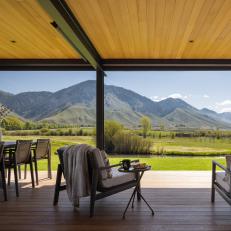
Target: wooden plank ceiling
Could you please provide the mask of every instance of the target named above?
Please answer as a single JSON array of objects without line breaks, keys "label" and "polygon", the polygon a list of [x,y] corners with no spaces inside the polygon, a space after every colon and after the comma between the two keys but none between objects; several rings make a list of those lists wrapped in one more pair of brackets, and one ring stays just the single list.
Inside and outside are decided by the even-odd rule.
[{"label": "wooden plank ceiling", "polygon": [[[66,1],[102,58],[107,59],[222,59],[231,59],[231,0],[115,0],[66,0]],[[9,59],[18,58],[22,59],[39,58],[45,59],[80,58],[74,49],[68,43],[50,24],[52,20],[41,7],[36,0],[0,0],[0,59]]]},{"label": "wooden plank ceiling", "polygon": [[181,59],[231,59],[231,0],[131,0],[66,0],[78,20],[100,54],[104,59],[109,58],[117,59],[118,58],[153,58],[164,59],[169,58],[174,59],[178,58]]},{"label": "wooden plank ceiling", "polygon": [[43,59],[48,58],[79,58],[79,56],[76,52],[67,42],[50,24],[51,20],[44,10],[39,5],[36,0],[0,0],[0,59],[28,59],[32,58],[36,59],[41,58]]}]

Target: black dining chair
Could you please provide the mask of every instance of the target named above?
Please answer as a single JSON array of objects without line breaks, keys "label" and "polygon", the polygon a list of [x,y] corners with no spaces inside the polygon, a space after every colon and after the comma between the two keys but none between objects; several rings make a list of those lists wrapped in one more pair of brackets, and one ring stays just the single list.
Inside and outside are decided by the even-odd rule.
[{"label": "black dining chair", "polygon": [[17,198],[19,196],[18,177],[18,167],[21,165],[29,164],[30,166],[31,178],[32,182],[32,186],[33,188],[35,187],[34,180],[33,168],[31,151],[31,147],[32,141],[30,140],[17,140],[15,150],[10,150],[9,157],[9,159],[5,161],[5,166],[8,170],[8,185],[10,185],[11,175],[11,169],[15,170],[14,171],[15,183],[16,194]]},{"label": "black dining chair", "polygon": [[0,165],[1,179],[2,189],[3,187],[4,200],[7,201],[7,192],[6,183],[5,170],[4,155],[4,142],[0,142]]},{"label": "black dining chair", "polygon": [[[36,147],[35,147],[33,156],[32,157],[32,161],[34,162],[35,168],[36,183],[37,185],[39,184],[38,171],[38,161],[41,160],[47,160],[48,168],[48,178],[52,179],[51,162],[51,150],[50,139],[38,139],[36,143]],[[26,177],[27,169],[27,165],[25,165],[24,176],[25,179]]]},{"label": "black dining chair", "polygon": [[47,159],[48,169],[48,178],[52,179],[51,166],[51,151],[50,140],[48,139],[38,139],[37,142],[36,148],[34,152],[33,161],[35,163],[35,167],[36,183],[38,186],[38,172],[37,161]]}]

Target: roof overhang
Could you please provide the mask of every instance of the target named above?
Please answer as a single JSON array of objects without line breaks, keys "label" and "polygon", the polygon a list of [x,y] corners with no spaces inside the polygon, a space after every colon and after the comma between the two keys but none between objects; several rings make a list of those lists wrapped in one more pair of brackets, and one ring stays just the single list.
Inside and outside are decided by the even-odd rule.
[{"label": "roof overhang", "polygon": [[212,1],[201,0],[195,1],[176,1],[166,0],[160,1],[106,0],[102,1],[82,0],[12,0],[0,2],[0,29],[1,33],[0,62],[0,70],[90,70],[99,69],[107,71],[192,70],[231,70],[231,13],[231,1],[219,0],[214,5]]}]

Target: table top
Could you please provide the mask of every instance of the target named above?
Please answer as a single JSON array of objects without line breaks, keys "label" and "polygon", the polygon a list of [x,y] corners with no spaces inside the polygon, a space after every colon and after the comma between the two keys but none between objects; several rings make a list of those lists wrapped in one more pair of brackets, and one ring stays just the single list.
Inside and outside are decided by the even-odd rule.
[{"label": "table top", "polygon": [[[4,142],[4,148],[15,148],[16,144],[16,141],[8,141]],[[35,145],[37,142],[38,141],[32,141],[32,145]]]},{"label": "table top", "polygon": [[151,166],[147,166],[144,168],[135,168],[131,167],[127,170],[126,170],[122,167],[121,167],[117,170],[120,172],[142,172],[146,171],[151,170]]}]

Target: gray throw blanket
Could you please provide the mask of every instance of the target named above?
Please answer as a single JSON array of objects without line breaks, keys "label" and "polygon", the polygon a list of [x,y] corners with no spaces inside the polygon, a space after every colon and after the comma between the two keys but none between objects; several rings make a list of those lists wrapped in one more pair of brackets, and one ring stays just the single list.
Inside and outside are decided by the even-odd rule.
[{"label": "gray throw blanket", "polygon": [[84,144],[80,144],[82,145],[74,145],[68,146],[65,150],[63,154],[64,172],[66,183],[68,197],[75,207],[79,207],[79,198],[81,197],[85,197],[90,195],[90,188],[89,175],[87,155],[88,151],[92,151],[92,147],[88,145]]}]

